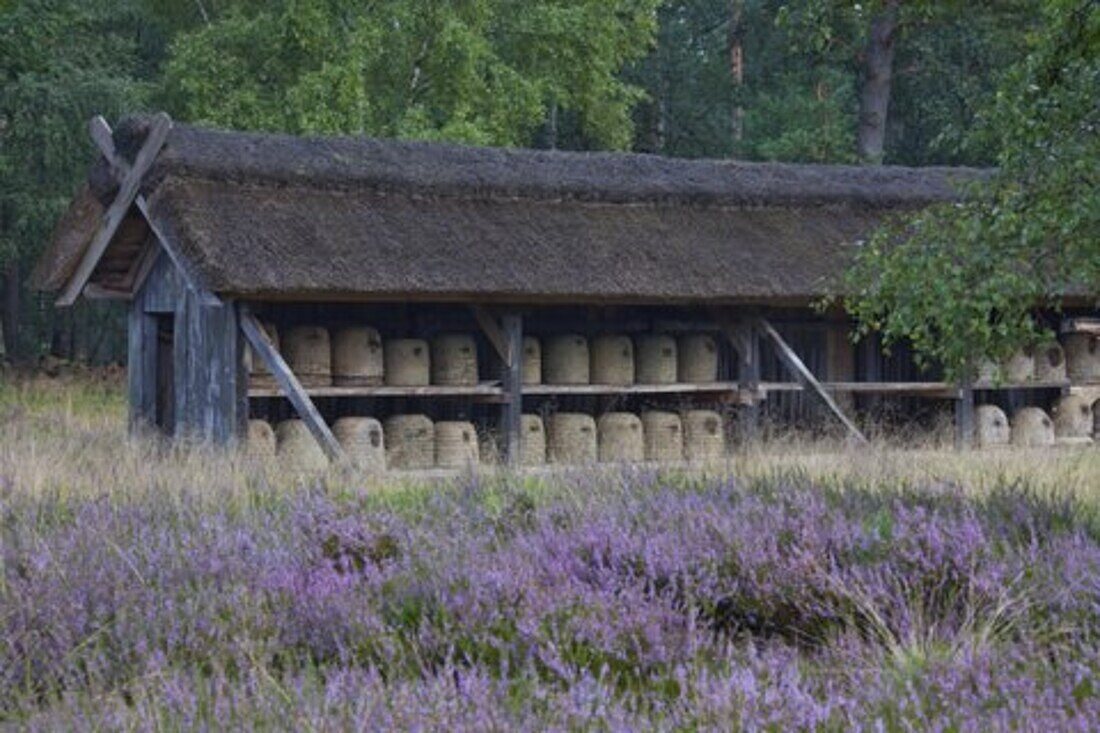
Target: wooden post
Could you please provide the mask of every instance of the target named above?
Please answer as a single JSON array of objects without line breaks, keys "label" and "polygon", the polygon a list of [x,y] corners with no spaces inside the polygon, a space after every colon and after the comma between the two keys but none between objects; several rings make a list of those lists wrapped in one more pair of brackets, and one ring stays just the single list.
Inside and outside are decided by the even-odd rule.
[{"label": "wooden post", "polygon": [[960,393],[955,405],[955,442],[958,449],[967,449],[972,447],[974,437],[975,421],[975,406],[973,385],[971,381],[967,380],[960,383]]},{"label": "wooden post", "polygon": [[741,405],[738,411],[738,419],[741,439],[745,441],[755,440],[759,436],[760,406],[758,397],[760,377],[759,342],[758,335],[752,319],[737,319],[730,317],[725,311],[714,311],[714,316],[719,328],[729,341],[737,354],[738,376],[738,387],[741,395],[749,394],[748,402]]},{"label": "wooden post", "polygon": [[[838,319],[828,322],[825,328],[826,370],[825,379],[829,382],[855,382],[855,350],[850,337],[850,329],[847,321]],[[850,413],[854,408],[854,396],[850,393],[836,395],[837,404]]]},{"label": "wooden post", "polygon": [[144,312],[142,301],[138,300],[131,304],[129,316],[128,343],[128,363],[127,367],[129,406],[129,424],[131,433],[136,434],[156,423],[156,410],[157,324],[155,316]]},{"label": "wooden post", "polygon": [[810,388],[817,394],[844,425],[852,436],[861,444],[868,444],[868,441],[851,419],[844,412],[793,350],[766,319],[760,318],[757,322],[762,331],[772,340],[780,359],[785,365],[806,387]]},{"label": "wooden post", "polygon": [[500,428],[505,450],[505,458],[508,466],[518,466],[520,455],[520,433],[522,406],[522,317],[515,313],[509,313],[502,316],[501,325],[507,346],[507,352],[512,359],[504,361],[501,380],[506,399],[502,406]]},{"label": "wooden post", "polygon": [[241,303],[239,318],[244,335],[256,354],[260,356],[303,421],[326,455],[335,462],[342,462],[345,458],[344,451],[336,439],[299,381],[274,346],[266,332],[256,318],[245,305]]}]

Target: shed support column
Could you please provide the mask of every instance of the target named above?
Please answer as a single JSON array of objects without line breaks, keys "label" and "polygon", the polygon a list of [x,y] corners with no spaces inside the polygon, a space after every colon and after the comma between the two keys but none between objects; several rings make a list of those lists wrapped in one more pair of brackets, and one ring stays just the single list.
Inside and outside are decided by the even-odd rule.
[{"label": "shed support column", "polygon": [[514,467],[518,465],[520,458],[520,434],[522,407],[522,317],[515,313],[507,313],[501,316],[501,327],[507,347],[508,359],[503,361],[502,386],[507,399],[502,406],[500,426],[505,452],[505,458],[507,465]]},{"label": "shed support column", "polygon": [[750,394],[750,401],[739,408],[738,417],[741,439],[746,442],[755,441],[760,437],[760,422],[761,406],[759,397],[760,367],[758,334],[751,322],[745,321],[737,325],[735,332],[736,337],[735,346],[738,356],[738,375],[740,391]]},{"label": "shed support column", "polygon": [[[830,382],[854,382],[856,377],[856,356],[854,347],[850,338],[850,330],[849,325],[845,320],[831,320],[826,326],[826,380]],[[842,409],[849,413],[853,411],[855,404],[853,394],[836,394],[834,398]]]},{"label": "shed support column", "polygon": [[238,323],[238,314],[234,303],[206,304],[204,296],[187,289],[177,312],[175,340],[176,419],[178,434],[218,445],[232,445],[242,437],[247,418],[246,383],[243,367],[243,341]]},{"label": "shed support column", "polygon": [[955,443],[957,449],[967,449],[973,446],[975,422],[975,404],[973,387],[971,381],[965,381],[960,384],[959,396],[955,403]]},{"label": "shed support column", "polygon": [[145,313],[139,300],[130,305],[128,333],[128,369],[129,425],[132,435],[156,424],[156,405],[157,325],[155,316]]}]

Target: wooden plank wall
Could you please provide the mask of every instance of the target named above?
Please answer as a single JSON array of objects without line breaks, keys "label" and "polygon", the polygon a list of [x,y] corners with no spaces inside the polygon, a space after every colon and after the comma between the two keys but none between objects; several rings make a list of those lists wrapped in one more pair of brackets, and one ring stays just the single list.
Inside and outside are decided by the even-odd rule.
[{"label": "wooden plank wall", "polygon": [[245,433],[248,411],[242,340],[235,303],[210,305],[186,285],[169,258],[162,252],[131,306],[130,323],[130,362],[140,367],[130,369],[129,384],[132,425],[153,425],[156,418],[156,395],[160,386],[156,382],[157,316],[174,317],[174,358],[175,434],[180,437],[223,445],[231,443]]}]

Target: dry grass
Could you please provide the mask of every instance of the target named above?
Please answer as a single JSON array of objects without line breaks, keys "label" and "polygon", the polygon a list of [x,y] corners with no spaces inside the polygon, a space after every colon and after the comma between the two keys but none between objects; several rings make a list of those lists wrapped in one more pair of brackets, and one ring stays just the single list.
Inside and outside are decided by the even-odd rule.
[{"label": "dry grass", "polygon": [[[274,462],[265,462],[246,455],[193,446],[169,447],[157,439],[127,437],[123,389],[119,380],[85,377],[21,379],[0,383],[0,490],[34,496],[135,498],[153,495],[166,502],[250,503],[302,487],[303,477]],[[918,448],[901,449],[879,441],[870,448],[857,448],[839,441],[809,440],[791,436],[738,449],[727,463],[709,469],[749,479],[778,474],[801,474],[824,484],[866,487],[955,483],[977,492],[1016,481],[1043,492],[1070,493],[1100,502],[1100,447],[1068,447],[1053,449],[1012,449],[957,452],[933,440]],[[407,476],[384,479],[334,470],[320,480],[331,489],[359,492],[424,485],[425,480]]]}]

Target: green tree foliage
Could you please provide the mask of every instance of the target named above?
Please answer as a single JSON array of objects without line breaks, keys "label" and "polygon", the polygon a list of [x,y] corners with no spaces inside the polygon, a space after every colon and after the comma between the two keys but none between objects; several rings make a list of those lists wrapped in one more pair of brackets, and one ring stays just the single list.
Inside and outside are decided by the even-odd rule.
[{"label": "green tree foliage", "polygon": [[512,145],[528,144],[552,108],[575,112],[585,136],[601,147],[627,148],[632,138],[630,111],[642,92],[619,77],[623,65],[645,54],[653,41],[657,0],[469,0],[462,2],[392,0],[364,3],[357,0],[280,0],[263,5],[233,4],[215,20],[183,33],[174,41],[165,77],[165,98],[178,117],[239,128],[311,133],[348,132],[400,137],[451,139],[481,144]]},{"label": "green tree foliage", "polygon": [[1055,304],[1049,294],[1083,294],[1095,299],[1100,290],[1100,26],[1100,4],[1095,0],[1048,0],[1045,9],[1046,27],[1032,38],[1033,47],[1026,59],[1009,71],[969,140],[970,144],[997,151],[997,172],[987,184],[975,187],[966,203],[937,207],[907,218],[878,233],[861,251],[848,278],[848,308],[861,320],[863,330],[880,329],[890,341],[909,339],[926,359],[939,361],[952,376],[973,376],[977,356],[1003,356],[1018,345],[1042,338],[1042,325],[1032,316],[1035,306]]},{"label": "green tree foliage", "polygon": [[139,75],[146,66],[140,54],[142,26],[137,6],[124,0],[85,0],[76,3],[59,0],[23,0],[0,10],[0,171],[0,262],[5,274],[5,335],[9,352],[19,355],[37,347],[48,334],[39,322],[49,314],[27,307],[26,286],[20,274],[27,271],[92,160],[93,150],[85,130],[86,120],[96,112],[114,116],[143,108],[150,87]]}]

